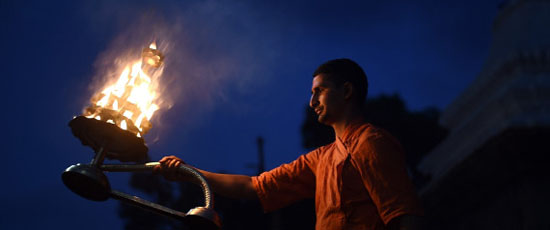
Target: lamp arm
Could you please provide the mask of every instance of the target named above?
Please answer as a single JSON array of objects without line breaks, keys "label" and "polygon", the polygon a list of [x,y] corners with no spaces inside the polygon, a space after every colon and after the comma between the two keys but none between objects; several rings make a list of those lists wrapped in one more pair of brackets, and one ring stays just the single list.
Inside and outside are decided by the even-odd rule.
[{"label": "lamp arm", "polygon": [[[202,190],[205,200],[205,208],[212,209],[214,205],[213,200],[212,192],[210,187],[205,178],[200,172],[193,168],[189,166],[183,164],[179,166],[179,172],[190,175],[197,180],[192,181],[200,186]],[[152,171],[154,167],[160,164],[159,162],[150,162],[143,164],[105,164],[98,166],[102,171],[113,172],[145,172]]]}]

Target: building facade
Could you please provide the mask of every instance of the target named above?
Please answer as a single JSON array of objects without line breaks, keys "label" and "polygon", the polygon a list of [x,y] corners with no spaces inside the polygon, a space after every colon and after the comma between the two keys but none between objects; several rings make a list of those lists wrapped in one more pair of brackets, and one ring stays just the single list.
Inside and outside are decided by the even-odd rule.
[{"label": "building facade", "polygon": [[550,202],[550,173],[545,170],[550,159],[550,108],[550,0],[517,0],[507,2],[502,5],[493,25],[493,38],[488,58],[482,70],[471,85],[443,111],[439,122],[450,131],[446,139],[424,158],[417,168],[432,179],[419,190],[425,203],[428,229],[550,229],[550,220],[545,215]]}]

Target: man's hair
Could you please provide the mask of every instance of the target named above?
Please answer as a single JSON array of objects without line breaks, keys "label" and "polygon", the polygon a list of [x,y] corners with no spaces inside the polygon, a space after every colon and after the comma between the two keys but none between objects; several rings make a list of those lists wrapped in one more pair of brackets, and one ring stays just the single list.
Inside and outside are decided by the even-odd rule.
[{"label": "man's hair", "polygon": [[324,74],[327,75],[328,79],[333,82],[337,86],[341,86],[346,82],[350,82],[353,87],[354,96],[358,106],[362,106],[365,102],[368,91],[368,82],[367,77],[362,68],[355,62],[349,59],[345,58],[341,58],[328,61],[324,63],[317,68],[313,74],[313,78],[314,77],[320,74]]}]

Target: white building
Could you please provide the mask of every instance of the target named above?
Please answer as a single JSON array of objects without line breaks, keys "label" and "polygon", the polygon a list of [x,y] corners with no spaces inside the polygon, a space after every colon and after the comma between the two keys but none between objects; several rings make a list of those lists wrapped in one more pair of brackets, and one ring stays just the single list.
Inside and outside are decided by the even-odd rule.
[{"label": "white building", "polygon": [[488,58],[482,70],[472,84],[442,112],[440,123],[449,130],[449,136],[424,158],[418,167],[421,172],[432,178],[421,190],[421,194],[426,203],[426,212],[432,228],[449,229],[550,229],[550,223],[545,214],[550,204],[550,172],[544,170],[550,166],[550,0],[516,0],[505,3],[499,11],[493,26],[493,39]]}]

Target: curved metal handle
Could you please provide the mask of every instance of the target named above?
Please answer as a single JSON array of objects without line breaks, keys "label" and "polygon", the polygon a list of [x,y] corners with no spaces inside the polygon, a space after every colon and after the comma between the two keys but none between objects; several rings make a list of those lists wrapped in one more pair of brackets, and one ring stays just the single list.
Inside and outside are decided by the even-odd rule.
[{"label": "curved metal handle", "polygon": [[[192,209],[186,214],[143,199],[116,191],[110,190],[111,197],[120,200],[131,203],[139,207],[153,211],[165,215],[183,219],[189,226],[195,226],[196,229],[208,229],[216,230],[221,228],[221,221],[219,217],[213,209],[213,196],[209,185],[203,175],[192,167],[185,165],[179,165],[179,171],[192,176],[197,180],[191,181],[200,185],[205,199],[205,206]],[[128,165],[122,164],[100,165],[99,168],[104,171],[115,172],[136,172],[151,171],[156,166],[160,164],[159,162],[149,162],[141,165],[127,164]]]},{"label": "curved metal handle", "polygon": [[[191,181],[196,183],[201,187],[203,194],[205,198],[205,208],[213,209],[213,198],[211,189],[204,176],[199,172],[195,169],[189,166],[183,164],[179,166],[179,172],[193,176],[196,181]],[[138,172],[151,171],[156,166],[161,164],[158,162],[150,162],[143,164],[106,164],[99,167],[102,171],[115,172]]]}]

